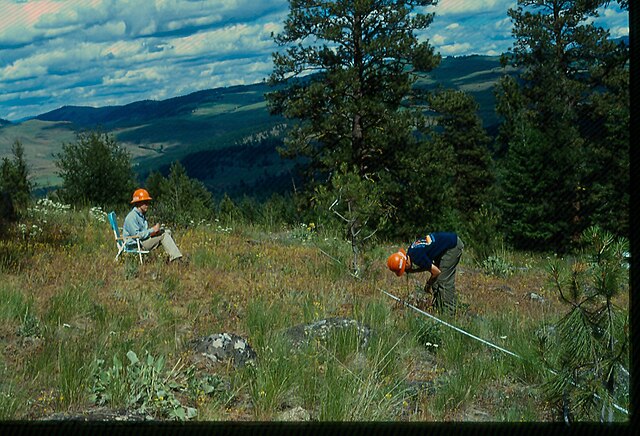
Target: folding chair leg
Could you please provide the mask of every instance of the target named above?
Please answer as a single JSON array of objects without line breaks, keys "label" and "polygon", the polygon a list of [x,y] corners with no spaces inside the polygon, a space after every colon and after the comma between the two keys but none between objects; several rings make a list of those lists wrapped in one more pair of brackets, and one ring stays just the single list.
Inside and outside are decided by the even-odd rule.
[{"label": "folding chair leg", "polygon": [[119,257],[123,252],[124,250],[124,246],[121,246],[119,249],[119,250],[114,260],[115,261],[117,261]]},{"label": "folding chair leg", "polygon": [[143,263],[141,249],[141,245],[139,240],[136,240],[138,248],[138,253],[141,266]]}]

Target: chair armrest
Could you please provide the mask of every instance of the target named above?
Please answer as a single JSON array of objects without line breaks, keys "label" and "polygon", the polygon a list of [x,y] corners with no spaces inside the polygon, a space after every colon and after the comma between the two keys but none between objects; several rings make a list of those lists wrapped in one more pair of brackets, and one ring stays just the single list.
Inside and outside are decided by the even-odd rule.
[{"label": "chair armrest", "polygon": [[138,239],[141,237],[137,235],[132,235],[134,236],[120,236],[115,239],[120,240],[124,240],[122,241],[129,240],[133,240]]}]

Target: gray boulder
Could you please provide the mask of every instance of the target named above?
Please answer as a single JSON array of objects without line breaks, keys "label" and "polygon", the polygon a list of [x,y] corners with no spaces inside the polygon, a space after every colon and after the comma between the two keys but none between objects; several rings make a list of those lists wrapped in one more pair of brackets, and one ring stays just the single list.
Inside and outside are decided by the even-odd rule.
[{"label": "gray boulder", "polygon": [[311,420],[310,413],[306,410],[299,406],[289,409],[284,411],[279,414],[277,418],[278,421],[307,422]]},{"label": "gray boulder", "polygon": [[528,298],[533,301],[535,301],[541,303],[546,303],[546,300],[541,296],[533,292],[531,292],[528,294]]},{"label": "gray boulder", "polygon": [[311,339],[318,339],[322,341],[326,340],[329,335],[334,332],[352,328],[357,329],[361,347],[366,347],[371,335],[371,331],[369,327],[353,319],[336,317],[324,319],[308,324],[300,324],[286,330],[285,334],[296,347],[306,343]]},{"label": "gray boulder", "polygon": [[256,359],[256,353],[245,339],[233,333],[218,333],[193,341],[193,347],[195,351],[215,363],[232,361],[235,367],[239,367],[243,366],[248,362]]}]

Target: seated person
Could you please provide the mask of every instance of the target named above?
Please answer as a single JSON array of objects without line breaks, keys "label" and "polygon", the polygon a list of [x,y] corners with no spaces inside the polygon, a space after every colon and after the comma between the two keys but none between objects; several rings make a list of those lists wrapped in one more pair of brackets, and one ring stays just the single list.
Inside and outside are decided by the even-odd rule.
[{"label": "seated person", "polygon": [[[123,229],[123,236],[126,237],[136,236],[140,238],[141,246],[146,250],[151,250],[162,244],[165,251],[169,256],[169,261],[173,261],[182,258],[182,254],[176,245],[171,235],[170,230],[161,229],[160,224],[156,224],[152,227],[149,227],[146,216],[151,198],[145,189],[137,189],[134,193],[131,203],[134,207],[128,214],[125,219]],[[135,240],[128,240],[127,245],[136,245]]]}]

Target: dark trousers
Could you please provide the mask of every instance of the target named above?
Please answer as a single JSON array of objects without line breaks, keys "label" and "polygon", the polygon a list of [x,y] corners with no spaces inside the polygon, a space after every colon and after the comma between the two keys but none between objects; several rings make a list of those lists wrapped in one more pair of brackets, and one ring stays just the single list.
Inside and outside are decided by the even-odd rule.
[{"label": "dark trousers", "polygon": [[437,309],[455,311],[457,303],[457,298],[455,288],[455,279],[456,269],[461,257],[464,246],[462,241],[458,236],[456,246],[444,252],[440,260],[438,267],[441,271],[434,282],[432,286],[434,297],[434,303]]}]

